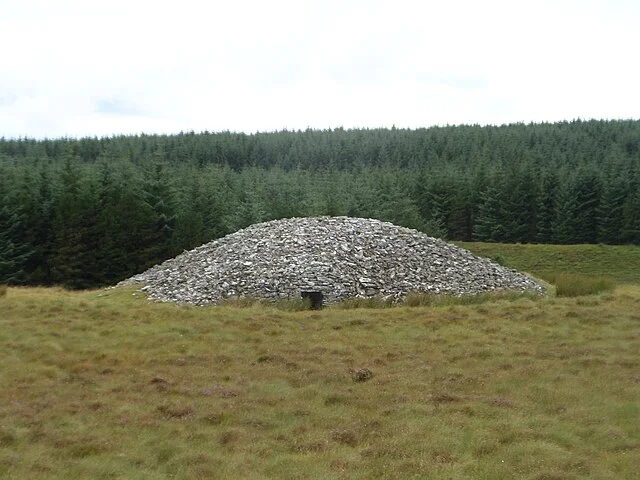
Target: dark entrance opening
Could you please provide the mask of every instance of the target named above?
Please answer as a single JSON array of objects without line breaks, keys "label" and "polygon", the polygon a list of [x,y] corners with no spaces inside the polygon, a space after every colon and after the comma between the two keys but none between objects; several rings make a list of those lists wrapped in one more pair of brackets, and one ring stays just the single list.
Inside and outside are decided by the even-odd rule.
[{"label": "dark entrance opening", "polygon": [[318,310],[323,308],[323,296],[322,292],[312,291],[302,291],[300,296],[304,299],[310,299],[310,308],[313,310]]}]

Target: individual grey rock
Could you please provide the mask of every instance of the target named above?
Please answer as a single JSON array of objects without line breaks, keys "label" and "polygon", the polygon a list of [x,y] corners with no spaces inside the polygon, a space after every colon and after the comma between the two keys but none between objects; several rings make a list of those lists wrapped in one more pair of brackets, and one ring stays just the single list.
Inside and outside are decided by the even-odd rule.
[{"label": "individual grey rock", "polygon": [[468,251],[417,231],[377,220],[345,217],[313,217],[285,219],[256,224],[181,254],[117,285],[143,284],[142,290],[153,300],[201,305],[218,303],[229,297],[253,297],[272,300],[288,298],[300,298],[302,291],[321,291],[325,303],[333,303],[349,297],[367,297],[378,296],[398,301],[411,292],[460,295],[475,294],[487,291],[510,290],[544,293],[544,288],[527,276],[472,254]]}]

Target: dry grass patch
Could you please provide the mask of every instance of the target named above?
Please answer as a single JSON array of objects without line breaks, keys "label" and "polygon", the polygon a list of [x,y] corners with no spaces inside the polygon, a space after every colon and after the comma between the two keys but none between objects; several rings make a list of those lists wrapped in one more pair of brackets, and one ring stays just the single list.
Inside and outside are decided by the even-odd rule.
[{"label": "dry grass patch", "polygon": [[635,478],[640,456],[639,316],[640,288],[628,286],[596,296],[575,298],[489,298],[482,303],[355,310],[332,308],[316,312],[288,312],[269,305],[200,308],[150,303],[132,289],[71,293],[62,290],[9,288],[2,300],[0,322],[0,477],[9,479],[36,478],[413,478]]}]

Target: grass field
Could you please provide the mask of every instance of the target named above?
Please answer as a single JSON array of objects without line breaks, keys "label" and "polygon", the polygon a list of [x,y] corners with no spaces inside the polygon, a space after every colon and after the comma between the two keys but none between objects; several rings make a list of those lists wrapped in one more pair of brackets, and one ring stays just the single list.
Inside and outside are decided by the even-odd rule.
[{"label": "grass field", "polygon": [[[57,289],[8,289],[0,299],[0,479],[320,478],[325,479],[415,478],[426,479],[637,479],[640,462],[640,286],[630,283],[594,296],[488,299],[480,304],[287,312],[271,307],[201,308],[149,303],[132,289],[72,293]],[[622,282],[635,280],[631,272],[595,271],[581,265],[561,272],[610,276]],[[503,261],[514,254],[504,245]]]},{"label": "grass field", "polygon": [[469,250],[478,255],[493,259],[506,266],[522,271],[528,272],[544,279],[549,279],[559,274],[566,273],[582,275],[606,277],[621,283],[640,283],[640,246],[582,245],[549,245],[527,244],[510,244],[454,242],[458,245]]}]

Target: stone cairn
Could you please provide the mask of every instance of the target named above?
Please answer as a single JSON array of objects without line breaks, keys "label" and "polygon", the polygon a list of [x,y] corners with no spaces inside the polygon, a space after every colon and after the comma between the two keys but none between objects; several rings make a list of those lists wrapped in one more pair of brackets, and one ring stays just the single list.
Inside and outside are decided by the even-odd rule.
[{"label": "stone cairn", "polygon": [[143,284],[142,289],[152,300],[200,305],[215,304],[229,298],[246,297],[271,300],[308,298],[328,305],[350,297],[377,297],[399,301],[411,292],[436,294],[467,295],[490,291],[513,290],[543,294],[545,289],[527,276],[472,254],[468,251],[417,231],[377,220],[345,217],[314,217],[281,219],[253,225],[184,253],[120,283],[124,285]]}]

